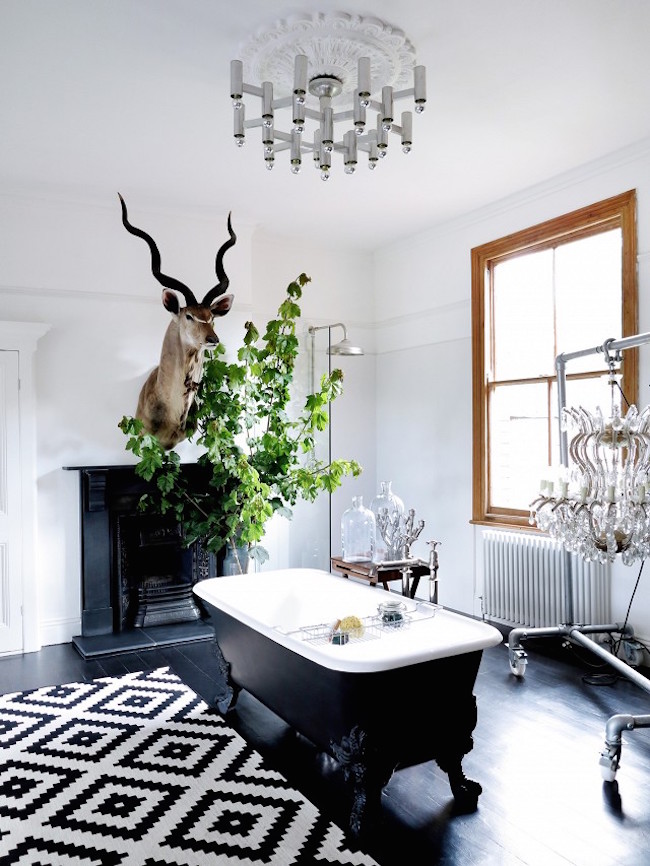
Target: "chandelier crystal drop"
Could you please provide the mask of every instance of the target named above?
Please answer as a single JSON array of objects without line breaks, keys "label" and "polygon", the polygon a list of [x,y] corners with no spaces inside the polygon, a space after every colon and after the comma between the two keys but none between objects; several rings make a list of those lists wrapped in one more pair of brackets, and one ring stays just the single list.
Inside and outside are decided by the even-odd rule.
[{"label": "chandelier crystal drop", "polygon": [[[426,74],[424,66],[415,65],[413,47],[402,32],[377,19],[337,12],[295,16],[276,24],[275,29],[263,31],[241,50],[241,59],[231,60],[231,94],[234,116],[234,139],[239,148],[243,146],[250,130],[260,128],[265,166],[272,170],[277,153],[288,150],[291,173],[299,174],[306,155],[325,181],[330,177],[333,153],[341,155],[345,174],[354,174],[361,154],[367,154],[367,165],[372,170],[387,153],[391,135],[398,135],[403,153],[409,153],[413,145],[413,115],[411,111],[402,111],[399,124],[395,120],[395,103],[410,98],[416,114],[422,113],[426,104]],[[259,98],[259,116],[247,119],[244,93]],[[258,78],[260,86],[244,82],[244,68]],[[277,96],[275,80],[279,89],[286,86],[286,94]],[[338,139],[336,128],[347,126]],[[287,125],[283,130],[278,125],[281,120]]]},{"label": "chandelier crystal drop", "polygon": [[614,405],[609,419],[605,419],[599,407],[594,414],[582,408],[564,408],[562,417],[563,429],[575,431],[569,446],[569,467],[563,467],[566,475],[554,484],[543,480],[539,495],[530,506],[530,525],[535,524],[570,551],[588,561],[613,562],[619,553],[625,565],[644,560],[650,553],[650,406],[640,412],[632,405],[623,417]]}]

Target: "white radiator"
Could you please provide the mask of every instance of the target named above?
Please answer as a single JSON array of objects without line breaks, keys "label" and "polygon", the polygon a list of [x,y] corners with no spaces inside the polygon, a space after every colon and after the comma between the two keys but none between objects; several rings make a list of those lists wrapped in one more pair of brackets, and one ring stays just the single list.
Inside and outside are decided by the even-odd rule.
[{"label": "white radiator", "polygon": [[606,565],[586,562],[576,555],[567,555],[561,546],[546,537],[486,529],[483,533],[484,572],[483,611],[487,619],[515,626],[538,627],[556,626],[567,622],[565,607],[565,574],[568,558],[572,575],[573,624],[605,624],[611,621],[610,596],[610,568]]}]

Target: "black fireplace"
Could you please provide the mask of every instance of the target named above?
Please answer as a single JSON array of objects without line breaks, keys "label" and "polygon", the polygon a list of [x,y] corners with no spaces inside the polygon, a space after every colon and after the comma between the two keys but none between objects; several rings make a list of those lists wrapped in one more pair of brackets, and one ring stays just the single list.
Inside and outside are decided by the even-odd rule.
[{"label": "black fireplace", "polygon": [[[172,517],[143,512],[138,509],[139,500],[150,488],[150,484],[137,475],[133,466],[81,466],[64,468],[79,472],[82,615],[81,635],[73,637],[72,643],[84,658],[120,652],[138,651],[181,642],[212,639],[213,631],[203,620],[192,591],[195,582],[217,574],[217,558],[198,543],[187,547],[183,535],[183,527]],[[181,469],[191,488],[205,485],[207,469],[196,464],[186,464]]]}]

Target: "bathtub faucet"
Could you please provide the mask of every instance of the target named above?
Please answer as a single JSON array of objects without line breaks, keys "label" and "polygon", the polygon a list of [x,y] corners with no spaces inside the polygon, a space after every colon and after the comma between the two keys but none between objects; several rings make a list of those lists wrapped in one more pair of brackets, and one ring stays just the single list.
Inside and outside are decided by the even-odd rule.
[{"label": "bathtub faucet", "polygon": [[429,560],[429,601],[434,604],[438,604],[438,572],[439,562],[437,546],[442,542],[431,540],[426,543],[430,545]]}]

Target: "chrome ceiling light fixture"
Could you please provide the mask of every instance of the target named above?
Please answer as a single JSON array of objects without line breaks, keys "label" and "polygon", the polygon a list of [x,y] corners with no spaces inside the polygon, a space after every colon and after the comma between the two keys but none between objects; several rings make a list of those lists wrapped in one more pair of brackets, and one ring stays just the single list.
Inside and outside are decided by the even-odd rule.
[{"label": "chrome ceiling light fixture", "polygon": [[[234,138],[239,147],[245,143],[247,130],[260,127],[264,161],[268,169],[273,169],[276,153],[289,150],[291,172],[300,173],[304,155],[308,155],[324,181],[330,177],[333,152],[342,154],[345,173],[355,173],[359,152],[367,153],[368,167],[373,170],[381,158],[386,156],[391,133],[400,136],[402,151],[408,154],[412,147],[412,111],[402,111],[400,126],[394,122],[394,104],[402,99],[412,98],[415,112],[422,113],[426,103],[426,75],[424,66],[415,65],[415,50],[403,32],[378,19],[338,12],[299,15],[276,23],[274,30],[261,32],[241,50],[240,59],[231,61],[231,95],[234,113]],[[243,94],[259,97],[261,104],[260,116],[246,120]],[[275,127],[276,121],[286,109],[288,132]],[[260,86],[244,83],[244,69],[260,82]],[[287,89],[287,95],[275,97],[275,83]],[[345,123],[348,127],[336,141],[336,126]],[[307,138],[309,125],[313,128],[311,141]]]}]

